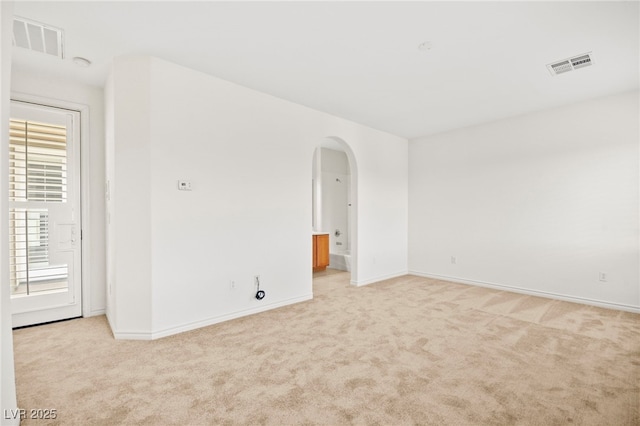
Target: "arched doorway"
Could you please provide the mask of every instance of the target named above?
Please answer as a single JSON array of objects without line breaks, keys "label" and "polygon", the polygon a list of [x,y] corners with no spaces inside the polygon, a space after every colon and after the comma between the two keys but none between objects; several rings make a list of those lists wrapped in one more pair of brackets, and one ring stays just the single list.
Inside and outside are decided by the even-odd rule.
[{"label": "arched doorway", "polygon": [[312,223],[314,232],[329,233],[330,268],[350,271],[351,276],[350,283],[357,282],[358,271],[357,228],[358,217],[357,194],[358,185],[357,176],[357,165],[353,151],[345,141],[337,137],[327,137],[322,139],[316,148],[313,155],[312,178]]}]

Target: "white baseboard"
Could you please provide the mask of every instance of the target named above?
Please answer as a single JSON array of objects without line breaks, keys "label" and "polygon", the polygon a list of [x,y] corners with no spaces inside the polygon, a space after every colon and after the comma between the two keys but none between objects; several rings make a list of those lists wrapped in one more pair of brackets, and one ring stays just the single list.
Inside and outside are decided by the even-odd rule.
[{"label": "white baseboard", "polygon": [[406,270],[395,273],[383,275],[363,280],[359,280],[355,281],[353,280],[349,283],[356,286],[362,286],[398,277],[407,275],[408,273]]},{"label": "white baseboard", "polygon": [[253,308],[213,317],[198,321],[183,324],[161,330],[156,330],[151,332],[135,331],[122,331],[114,329],[108,316],[107,317],[115,338],[125,340],[153,340],[196,329],[219,323],[246,316],[251,315],[285,306],[310,300],[314,297],[311,293],[307,295],[298,297]]},{"label": "white baseboard", "polygon": [[115,339],[120,340],[152,340],[152,335],[150,332],[142,331],[123,331],[117,330],[114,326],[113,321],[111,320],[109,311],[107,311],[106,316],[108,324]]},{"label": "white baseboard", "polygon": [[85,317],[89,317],[105,315],[106,311],[105,309],[97,309],[89,312]]},{"label": "white baseboard", "polygon": [[410,270],[408,274],[422,277],[442,280],[464,284],[509,291],[524,294],[566,301],[594,306],[610,309],[626,311],[634,313],[640,313],[640,306],[621,304],[612,302],[562,294],[535,290],[513,286],[488,282],[472,280],[449,276],[427,273],[419,271]]},{"label": "white baseboard", "polygon": [[152,340],[152,333],[147,332],[133,331],[117,331],[112,328],[112,332],[116,340]]},{"label": "white baseboard", "polygon": [[257,307],[210,318],[203,320],[184,324],[179,326],[173,327],[158,331],[154,331],[151,336],[151,339],[156,339],[200,328],[230,320],[246,316],[251,315],[285,306],[310,300],[314,297],[311,293],[307,295],[298,297]]}]

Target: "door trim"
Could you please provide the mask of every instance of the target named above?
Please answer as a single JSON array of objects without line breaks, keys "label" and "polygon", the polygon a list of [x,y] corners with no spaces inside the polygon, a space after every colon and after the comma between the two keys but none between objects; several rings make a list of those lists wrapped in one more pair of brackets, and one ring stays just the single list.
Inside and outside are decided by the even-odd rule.
[{"label": "door trim", "polygon": [[80,114],[80,145],[80,204],[81,260],[81,308],[83,317],[87,317],[100,314],[105,312],[93,312],[91,305],[90,254],[91,237],[90,232],[90,210],[89,206],[90,194],[90,178],[89,174],[90,154],[90,136],[89,109],[88,105],[52,98],[12,91],[10,100],[24,103],[75,111]]}]

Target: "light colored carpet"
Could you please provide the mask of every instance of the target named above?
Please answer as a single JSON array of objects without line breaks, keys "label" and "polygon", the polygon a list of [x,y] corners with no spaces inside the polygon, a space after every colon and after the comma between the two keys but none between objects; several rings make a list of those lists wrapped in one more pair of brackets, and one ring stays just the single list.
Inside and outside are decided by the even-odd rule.
[{"label": "light colored carpet", "polygon": [[[201,425],[208,424],[399,424],[632,425],[640,424],[640,315],[416,277],[407,276],[360,288],[349,287],[347,273],[328,273],[314,279],[314,300],[150,342],[114,340],[103,316],[15,330],[15,356],[19,407],[29,409],[58,409],[56,424],[82,425],[99,424]],[[44,425],[48,422],[28,420],[24,424]]]}]

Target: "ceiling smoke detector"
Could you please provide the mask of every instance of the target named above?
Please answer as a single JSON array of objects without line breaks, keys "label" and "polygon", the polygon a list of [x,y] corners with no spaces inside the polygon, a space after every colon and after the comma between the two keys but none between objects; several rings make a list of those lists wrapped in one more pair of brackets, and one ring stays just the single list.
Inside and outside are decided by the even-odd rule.
[{"label": "ceiling smoke detector", "polygon": [[54,56],[64,59],[63,46],[63,30],[52,26],[20,17],[14,17],[13,24],[13,34],[12,41],[14,46],[31,50],[37,52]]},{"label": "ceiling smoke detector", "polygon": [[552,63],[547,65],[547,68],[551,74],[553,76],[571,71],[577,69],[583,68],[592,65],[591,51],[584,54]]}]

